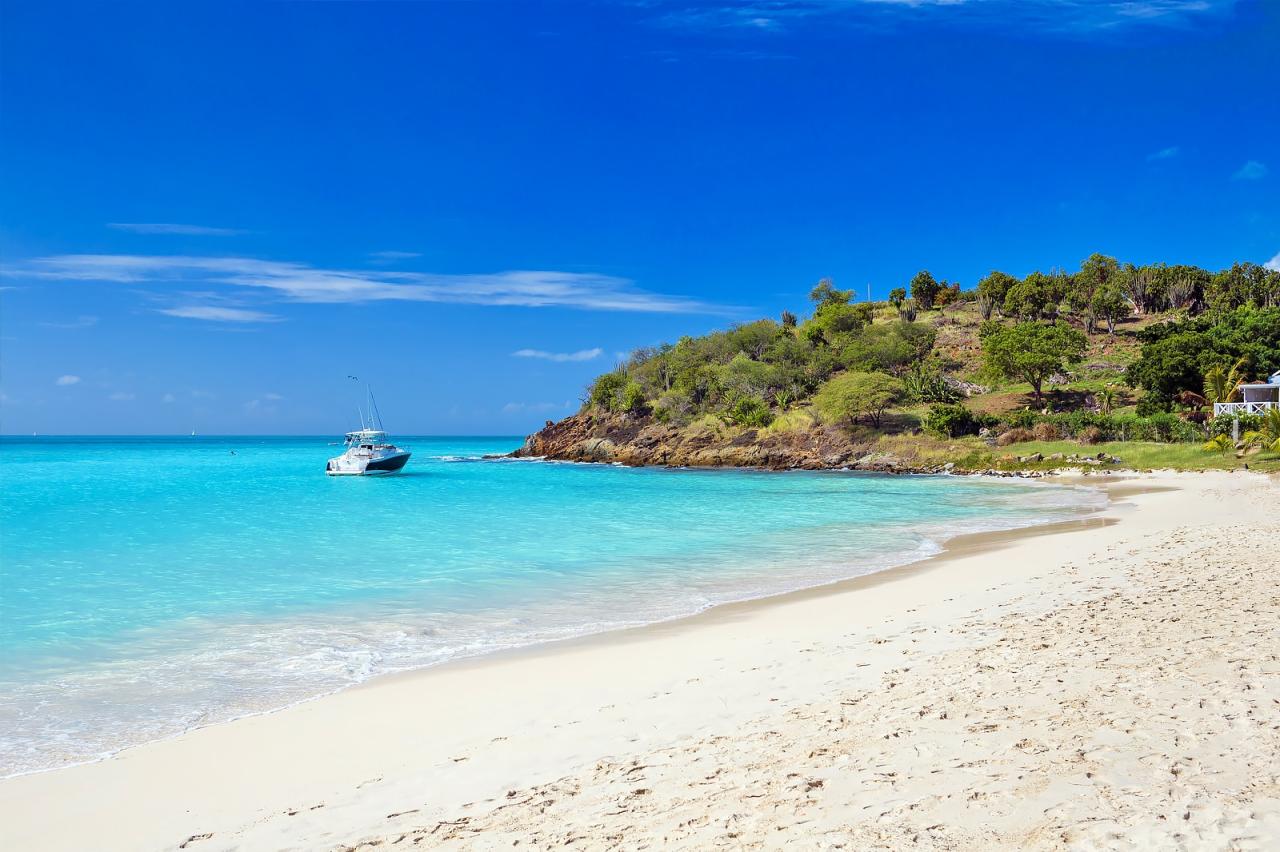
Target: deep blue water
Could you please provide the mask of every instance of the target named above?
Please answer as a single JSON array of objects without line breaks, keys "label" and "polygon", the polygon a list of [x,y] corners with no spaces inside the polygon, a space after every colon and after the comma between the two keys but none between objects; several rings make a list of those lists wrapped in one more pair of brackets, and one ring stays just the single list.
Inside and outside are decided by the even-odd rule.
[{"label": "deep blue water", "polygon": [[386,478],[325,477],[324,461],[341,449],[325,438],[110,438],[0,438],[0,776],[89,758],[214,721],[284,706],[376,675],[489,651],[691,614],[708,606],[832,581],[922,558],[952,534],[1054,521],[1101,504],[1095,492],[1041,484],[948,477],[670,470],[480,459],[518,446],[520,438],[403,438],[415,453],[404,474]]}]

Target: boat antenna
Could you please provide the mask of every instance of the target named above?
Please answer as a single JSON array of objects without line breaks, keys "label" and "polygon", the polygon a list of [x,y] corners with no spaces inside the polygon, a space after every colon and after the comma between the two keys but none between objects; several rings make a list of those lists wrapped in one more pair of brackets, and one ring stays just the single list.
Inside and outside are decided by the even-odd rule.
[{"label": "boat antenna", "polygon": [[[358,404],[357,409],[358,418],[361,424],[361,431],[366,431],[365,418],[365,414]],[[347,374],[347,379],[359,382],[359,378],[358,376]]]},{"label": "boat antenna", "polygon": [[371,411],[371,418],[374,422],[374,424],[379,431],[383,431],[384,427],[376,403],[371,387],[369,387],[369,396]]}]

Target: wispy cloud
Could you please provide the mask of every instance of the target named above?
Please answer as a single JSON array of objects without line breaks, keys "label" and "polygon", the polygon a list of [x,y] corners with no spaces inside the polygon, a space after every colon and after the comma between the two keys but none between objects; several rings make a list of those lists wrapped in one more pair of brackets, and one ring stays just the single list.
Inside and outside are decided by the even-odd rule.
[{"label": "wispy cloud", "polygon": [[402,251],[378,251],[371,252],[369,256],[378,260],[389,261],[418,258],[422,254],[418,252]]},{"label": "wispy cloud", "polygon": [[1249,160],[1238,170],[1233,175],[1233,180],[1257,180],[1266,176],[1269,172],[1268,166],[1256,160]]},{"label": "wispy cloud", "polygon": [[109,394],[108,399],[115,401],[131,401],[136,399],[136,394],[129,392],[117,391]]},{"label": "wispy cloud", "polygon": [[71,386],[81,382],[81,378],[77,375],[62,375],[55,380],[55,385],[60,386]]},{"label": "wispy cloud", "polygon": [[228,228],[176,223],[108,223],[107,227],[117,230],[149,235],[179,235],[202,236],[232,236],[245,233],[241,230]]},{"label": "wispy cloud", "polygon": [[61,322],[44,322],[38,323],[43,327],[72,330],[92,327],[98,323],[99,317],[93,316],[81,315],[74,320]]},{"label": "wispy cloud", "polygon": [[571,409],[575,404],[570,401],[565,403],[543,402],[510,402],[503,406],[502,411],[506,414],[535,413],[547,413]]},{"label": "wispy cloud", "polygon": [[[125,283],[237,288],[237,292],[255,292],[283,300],[312,303],[353,303],[394,300],[499,306],[564,307],[595,310],[670,313],[725,313],[727,309],[688,298],[651,292],[637,287],[628,279],[593,273],[528,270],[470,274],[437,274],[416,272],[328,269],[301,263],[225,257],[120,255],[61,255],[34,259],[8,272],[43,279]],[[167,309],[172,315],[238,321],[265,321],[245,316],[251,312],[204,307]]]},{"label": "wispy cloud", "polygon": [[1272,259],[1265,264],[1265,267],[1276,271],[1280,271],[1280,253],[1277,253]]},{"label": "wispy cloud", "polygon": [[1180,152],[1179,146],[1171,146],[1159,150],[1152,153],[1147,156],[1147,161],[1155,161],[1171,159],[1177,156]]},{"label": "wispy cloud", "polygon": [[1184,26],[1214,15],[1231,14],[1240,0],[744,0],[734,3],[704,3],[697,0],[648,0],[643,4],[659,24],[680,29],[782,32],[791,24],[818,18],[879,25],[902,20],[937,19],[957,23],[974,23],[991,26],[1033,28],[1044,31],[1071,32],[1109,30],[1143,24]]},{"label": "wispy cloud", "polygon": [[569,353],[558,353],[534,349],[521,349],[512,353],[514,357],[545,360],[557,362],[579,362],[592,360],[600,356],[604,350],[598,347]]},{"label": "wispy cloud", "polygon": [[168,404],[174,403],[176,399],[175,395],[171,393],[165,393],[162,397],[161,402]]},{"label": "wispy cloud", "polygon": [[159,313],[176,317],[221,322],[253,323],[281,321],[281,317],[263,312],[253,310],[207,305],[191,305],[156,310]]}]

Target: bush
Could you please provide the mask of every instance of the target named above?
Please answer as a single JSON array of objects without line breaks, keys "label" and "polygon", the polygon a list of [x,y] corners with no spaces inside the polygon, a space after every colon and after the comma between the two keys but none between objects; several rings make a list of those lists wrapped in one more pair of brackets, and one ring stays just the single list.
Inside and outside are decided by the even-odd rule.
[{"label": "bush", "polygon": [[643,389],[640,384],[634,381],[630,381],[625,384],[620,395],[621,410],[632,413],[644,413],[648,407]]},{"label": "bush", "polygon": [[1081,444],[1091,445],[1101,443],[1106,437],[1102,430],[1096,426],[1087,426],[1078,433],[1077,438]]},{"label": "bush", "polygon": [[773,416],[766,402],[758,397],[750,396],[743,396],[738,399],[730,409],[727,415],[729,421],[744,427],[763,427],[772,422]]},{"label": "bush", "polygon": [[998,437],[996,442],[998,446],[1006,446],[1015,443],[1030,441],[1034,439],[1034,434],[1031,430],[1020,427],[1016,427],[1006,431]]},{"label": "bush", "polygon": [[1051,441],[1058,440],[1061,436],[1058,426],[1051,422],[1043,421],[1036,424],[1033,428],[1033,433],[1036,439],[1042,441]]},{"label": "bush", "polygon": [[611,411],[618,407],[620,400],[620,392],[627,386],[628,382],[626,375],[621,372],[611,372],[599,376],[592,384],[589,393],[589,400],[591,404]]},{"label": "bush", "polygon": [[878,428],[884,411],[896,404],[902,398],[904,391],[900,381],[882,373],[848,372],[827,381],[813,398],[815,406],[824,419],[833,422],[847,421],[851,423],[864,415],[872,426]]},{"label": "bush", "polygon": [[941,437],[953,438],[976,433],[979,427],[979,422],[967,408],[958,404],[934,404],[923,420],[923,425],[926,430]]},{"label": "bush", "polygon": [[1025,410],[1011,413],[1004,420],[1009,426],[1017,428],[1030,429],[1040,417],[1037,413]]},{"label": "bush", "polygon": [[1222,416],[1216,417],[1209,421],[1208,426],[1210,437],[1216,437],[1220,435],[1231,435],[1233,420],[1238,419],[1240,423],[1239,432],[1242,436],[1247,432],[1260,430],[1261,424],[1261,416],[1253,414],[1241,414],[1236,417]]},{"label": "bush", "polygon": [[918,402],[951,403],[959,399],[959,393],[945,382],[939,370],[931,368],[922,363],[917,363],[904,375],[903,380],[907,397]]}]

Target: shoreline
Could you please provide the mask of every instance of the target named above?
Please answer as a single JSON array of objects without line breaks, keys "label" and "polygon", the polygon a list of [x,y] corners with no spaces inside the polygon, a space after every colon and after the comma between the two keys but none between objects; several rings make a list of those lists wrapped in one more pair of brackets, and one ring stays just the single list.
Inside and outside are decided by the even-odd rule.
[{"label": "shoreline", "polygon": [[[483,663],[492,658],[504,658],[564,646],[572,647],[598,641],[626,641],[625,633],[672,626],[713,615],[725,608],[750,607],[804,595],[838,593],[851,583],[909,569],[945,557],[960,542],[997,542],[1007,535],[1012,540],[1026,536],[1074,528],[1075,523],[1092,518],[1107,507],[1105,502],[1099,507],[1079,506],[1071,510],[1076,517],[1065,520],[1037,520],[1013,526],[947,535],[927,534],[924,541],[938,550],[901,555],[902,561],[836,579],[815,578],[795,587],[763,592],[747,591],[744,595],[709,603],[700,609],[679,612],[648,621],[627,622],[585,629],[570,635],[466,653],[446,659],[378,673],[273,707],[252,709],[151,738],[132,742],[103,752],[44,767],[19,770],[0,775],[0,782],[30,776],[62,771],[111,760],[134,750],[174,740],[206,729],[282,712],[347,691],[374,687],[385,679],[410,678],[441,668]],[[818,470],[751,468],[716,468],[648,466],[673,473],[694,472],[757,473],[770,476],[782,474],[821,474],[860,477],[917,476],[969,478],[973,476],[1007,483],[1010,478],[1031,489],[1051,485],[1105,494],[1105,489],[1076,475],[1073,482],[1044,482],[1044,477],[1009,474],[966,473],[958,474],[918,471],[879,471],[838,468]],[[544,460],[552,464],[587,464],[605,466],[626,466],[615,463]],[[515,461],[530,461],[534,459],[511,458]]]},{"label": "shoreline", "polygon": [[[174,737],[130,748],[105,759],[0,780],[0,814],[19,843],[73,849],[87,842],[77,831],[93,831],[99,848],[169,848],[211,830],[188,848],[225,848],[232,838],[246,849],[298,842],[303,848],[349,841],[373,831],[408,799],[420,800],[437,773],[460,775],[431,797],[437,815],[497,795],[507,784],[590,762],[601,755],[690,735],[680,728],[712,709],[713,718],[735,717],[725,693],[656,715],[650,733],[638,734],[623,720],[595,721],[589,746],[530,725],[529,710],[543,719],[580,715],[580,706],[623,695],[635,705],[637,681],[648,687],[673,686],[671,668],[687,668],[696,676],[707,666],[706,647],[740,657],[739,642],[805,642],[806,620],[789,617],[801,609],[829,619],[836,603],[891,599],[898,619],[916,611],[901,599],[945,591],[935,578],[946,566],[994,582],[1034,588],[1036,578],[1010,577],[1001,557],[1056,537],[1073,542],[1124,532],[1135,502],[1189,495],[1196,487],[1274,488],[1274,478],[1215,474],[1078,477],[1072,484],[1104,487],[1111,499],[1103,511],[1068,521],[948,538],[939,554],[865,575],[776,595],[715,606],[696,614],[660,622],[521,647],[382,676],[289,707],[196,729]],[[485,761],[481,754],[513,739],[482,735],[513,727],[550,740],[545,754]],[[73,826],[52,804],[84,805],[93,800],[92,817]],[[758,683],[736,682],[723,693],[747,691],[754,710],[770,708],[760,700]],[[153,801],[162,815],[139,824],[136,797]],[[471,713],[433,701],[439,693],[466,696]],[[975,598],[988,610],[993,602],[971,589],[954,588],[948,601]],[[170,772],[185,776],[194,768],[201,777],[175,789],[164,783]],[[374,742],[332,740],[350,728],[367,733]],[[770,621],[769,641],[738,634]],[[225,756],[258,777],[250,783],[220,760]],[[537,694],[531,707],[511,707],[511,694]],[[695,637],[703,640],[693,661],[679,659]],[[420,725],[449,732],[442,742],[423,736]],[[552,731],[590,723],[578,718],[553,726]],[[600,678],[591,685],[574,675],[589,671]],[[674,652],[676,656],[654,661],[656,651]],[[652,700],[676,692],[650,689]],[[947,624],[957,613],[942,613],[938,624]],[[570,690],[572,696],[556,695],[554,685]],[[607,703],[616,717],[621,701]]]}]

